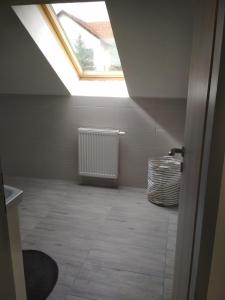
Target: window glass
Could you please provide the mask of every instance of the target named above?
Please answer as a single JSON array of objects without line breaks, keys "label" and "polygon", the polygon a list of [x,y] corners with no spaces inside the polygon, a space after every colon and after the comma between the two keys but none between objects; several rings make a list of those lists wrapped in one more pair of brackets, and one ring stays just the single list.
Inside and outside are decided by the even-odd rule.
[{"label": "window glass", "polygon": [[102,2],[92,2],[53,4],[51,6],[64,33],[70,45],[84,75],[89,73],[114,74],[122,75],[122,69],[116,45],[105,2],[101,1]]}]

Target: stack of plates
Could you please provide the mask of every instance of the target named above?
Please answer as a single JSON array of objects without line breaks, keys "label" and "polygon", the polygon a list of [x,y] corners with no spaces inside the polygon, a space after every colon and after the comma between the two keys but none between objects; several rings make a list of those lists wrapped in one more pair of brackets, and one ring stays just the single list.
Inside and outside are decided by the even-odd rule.
[{"label": "stack of plates", "polygon": [[178,205],[180,189],[180,182],[181,178],[180,165],[181,161],[169,156],[165,156],[159,159],[153,159],[149,160],[148,171],[148,197],[149,201],[162,206],[174,206]]}]

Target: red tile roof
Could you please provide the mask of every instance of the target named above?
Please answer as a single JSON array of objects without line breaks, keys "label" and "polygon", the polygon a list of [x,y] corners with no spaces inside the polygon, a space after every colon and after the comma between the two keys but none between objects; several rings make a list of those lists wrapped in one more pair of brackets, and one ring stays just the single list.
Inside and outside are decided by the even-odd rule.
[{"label": "red tile roof", "polygon": [[59,17],[63,15],[64,15],[68,17],[75,22],[81,26],[93,35],[102,40],[105,40],[113,37],[113,34],[110,22],[86,22],[67,12],[63,10],[56,15]]},{"label": "red tile roof", "polygon": [[113,34],[111,26],[109,22],[89,22],[91,23],[87,23],[89,28],[98,34],[98,36],[102,39],[108,39],[113,37]]}]

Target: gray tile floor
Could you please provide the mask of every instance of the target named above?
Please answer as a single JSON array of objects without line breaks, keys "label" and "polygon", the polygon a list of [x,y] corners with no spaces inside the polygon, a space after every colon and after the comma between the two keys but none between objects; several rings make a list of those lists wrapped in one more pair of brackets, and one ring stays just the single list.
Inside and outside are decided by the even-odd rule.
[{"label": "gray tile floor", "polygon": [[31,179],[19,178],[9,178],[6,182],[24,190],[23,202],[20,206],[20,214],[23,248],[28,249],[39,249],[50,255],[58,262],[60,273],[58,283],[49,300],[83,300],[87,299],[100,300],[171,300],[171,294],[177,221],[177,210],[157,207],[146,200],[146,195],[144,189],[127,188],[113,189],[81,186],[69,181]]}]

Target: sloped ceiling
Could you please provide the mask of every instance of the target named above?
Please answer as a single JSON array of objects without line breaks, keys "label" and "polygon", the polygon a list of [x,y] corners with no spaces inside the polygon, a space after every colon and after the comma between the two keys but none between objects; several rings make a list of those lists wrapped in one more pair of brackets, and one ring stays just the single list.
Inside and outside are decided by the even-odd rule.
[{"label": "sloped ceiling", "polygon": [[[124,0],[120,1],[106,0],[107,5],[126,80],[127,85],[130,96],[134,98],[144,97],[173,98],[187,98],[188,77],[192,39],[193,11],[193,1],[187,0],[173,0],[169,1],[161,0],[131,0]],[[1,79],[0,86],[0,93],[50,94],[64,94],[68,93],[58,77],[10,8],[0,8],[1,41],[0,58],[1,67],[0,72]],[[51,2],[39,0],[11,0],[10,4],[25,4]],[[53,2],[70,2],[64,1],[57,0]]]},{"label": "sloped ceiling", "polygon": [[9,6],[1,6],[0,11],[0,37],[1,41],[0,52],[0,93],[25,94],[43,94],[64,95],[69,93],[57,75],[47,61],[44,56],[21,23],[13,11]]},{"label": "sloped ceiling", "polygon": [[174,0],[168,1],[162,0],[134,1],[126,0],[120,1],[108,0],[107,3],[109,13],[126,80],[129,93],[131,97],[153,97],[182,98],[187,96],[188,77],[192,40],[193,14],[193,1],[189,0]]}]

